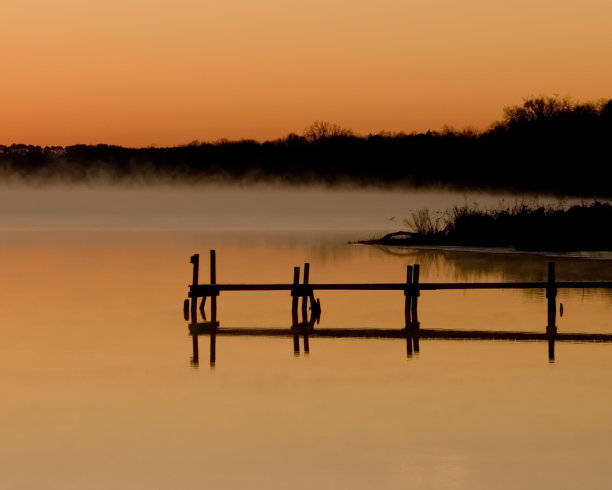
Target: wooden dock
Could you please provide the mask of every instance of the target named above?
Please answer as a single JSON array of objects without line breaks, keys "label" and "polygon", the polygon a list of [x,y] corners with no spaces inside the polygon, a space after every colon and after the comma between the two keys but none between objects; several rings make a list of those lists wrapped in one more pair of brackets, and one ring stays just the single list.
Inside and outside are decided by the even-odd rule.
[{"label": "wooden dock", "polygon": [[[554,360],[554,341],[591,342],[612,342],[612,334],[558,333],[556,323],[557,306],[556,299],[558,290],[571,288],[612,289],[612,281],[556,281],[554,261],[548,263],[548,280],[538,282],[420,283],[420,264],[408,265],[406,269],[406,281],[402,283],[309,283],[310,265],[304,263],[303,280],[300,284],[300,267],[294,267],[292,283],[218,284],[216,280],[216,252],[210,250],[210,283],[199,284],[199,254],[192,255],[193,275],[188,295],[184,303],[184,318],[189,322],[189,332],[194,342],[194,360],[198,357],[197,336],[202,335],[211,335],[211,362],[214,363],[214,338],[218,335],[272,336],[292,336],[299,353],[298,337],[303,335],[306,353],[309,337],[357,338],[405,338],[409,344],[407,348],[408,355],[419,351],[419,339],[427,338],[450,339],[466,339],[525,341],[549,341],[549,360]],[[486,289],[540,289],[546,291],[548,322],[543,332],[528,332],[512,331],[421,329],[418,316],[418,299],[422,291],[449,290],[481,290]],[[315,291],[403,291],[405,319],[403,327],[370,329],[356,328],[315,328],[321,317],[321,303],[315,296]],[[221,328],[217,316],[217,297],[223,292],[287,291],[291,293],[291,326],[287,328]],[[205,307],[208,298],[210,305],[210,318],[206,318]]]}]

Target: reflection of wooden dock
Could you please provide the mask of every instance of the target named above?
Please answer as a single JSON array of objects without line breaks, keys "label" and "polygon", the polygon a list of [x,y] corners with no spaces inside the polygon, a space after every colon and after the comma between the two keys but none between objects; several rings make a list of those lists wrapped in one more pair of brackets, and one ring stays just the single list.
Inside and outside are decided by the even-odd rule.
[{"label": "reflection of wooden dock", "polygon": [[517,342],[544,341],[548,342],[548,359],[552,362],[555,358],[555,342],[592,342],[607,343],[612,342],[612,334],[566,333],[550,333],[506,331],[428,329],[348,328],[322,328],[312,329],[310,325],[300,325],[290,328],[226,328],[214,327],[208,322],[189,324],[189,330],[193,340],[193,354],[192,361],[194,365],[199,365],[199,353],[198,336],[207,335],[210,340],[210,364],[214,367],[216,360],[216,336],[293,337],[293,351],[295,355],[300,355],[300,338],[303,338],[304,354],[310,353],[310,339],[315,338],[351,338],[374,339],[406,339],[406,355],[410,357],[420,352],[420,340],[425,339],[469,340],[508,341]]},{"label": "reflection of wooden dock", "polygon": [[[368,338],[391,339],[404,339],[411,336],[405,329],[377,328],[318,328],[310,330],[303,330],[292,328],[253,327],[213,328],[207,323],[189,324],[189,335],[207,335],[211,334],[233,336],[288,337],[298,335],[306,335],[313,338]],[[509,331],[473,330],[430,329],[418,329],[418,337],[422,339],[489,340],[530,341],[544,341],[550,338],[550,334],[538,332]],[[612,342],[612,334],[568,333],[558,333],[554,336],[556,341],[582,342],[598,342],[605,343]]]},{"label": "reflection of wooden dock", "polygon": [[[309,337],[358,338],[406,338],[408,343],[407,351],[409,355],[419,350],[419,338],[531,341],[547,340],[549,344],[549,358],[554,359],[554,341],[593,342],[612,342],[612,334],[558,333],[556,325],[557,307],[556,303],[557,291],[562,288],[601,288],[612,289],[612,281],[555,281],[555,262],[548,263],[548,281],[532,282],[448,283],[420,283],[419,278],[419,265],[407,265],[405,283],[309,283],[309,263],[304,264],[303,282],[300,284],[300,267],[294,267],[293,283],[258,284],[216,284],[216,253],[210,250],[210,284],[199,284],[199,255],[192,255],[193,277],[188,296],[184,303],[184,316],[189,322],[189,330],[194,339],[194,359],[197,359],[197,335],[211,335],[211,362],[214,362],[214,338],[219,335],[268,336],[293,336],[295,345],[300,336],[304,336],[306,351]],[[506,331],[421,329],[418,317],[418,299],[422,291],[449,290],[481,290],[486,289],[540,289],[546,291],[548,319],[545,332],[520,332]],[[404,295],[405,324],[402,328],[363,329],[359,328],[313,328],[321,316],[321,304],[314,296],[315,291],[334,291],[401,291]],[[236,291],[248,292],[263,291],[289,291],[292,297],[291,318],[291,328],[221,328],[217,318],[217,298],[221,292],[232,292]],[[205,303],[210,298],[210,321],[206,318]],[[301,322],[298,308],[301,298]],[[198,308],[198,298],[202,299]]]}]

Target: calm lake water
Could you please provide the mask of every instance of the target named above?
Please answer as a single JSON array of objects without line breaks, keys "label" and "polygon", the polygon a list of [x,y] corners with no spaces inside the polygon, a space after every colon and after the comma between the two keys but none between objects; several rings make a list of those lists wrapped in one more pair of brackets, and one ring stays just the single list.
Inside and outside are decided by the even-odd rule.
[{"label": "calm lake water", "polygon": [[[206,336],[200,339],[201,361],[198,367],[191,364],[192,346],[181,308],[191,277],[190,254],[202,254],[201,277],[207,278],[207,251],[216,249],[218,282],[291,282],[293,267],[310,261],[312,282],[403,282],[406,264],[420,263],[422,282],[545,280],[547,261],[556,260],[558,279],[612,279],[612,256],[604,253],[547,255],[494,251],[388,249],[347,244],[372,233],[394,230],[410,210],[425,206],[438,209],[464,201],[462,194],[379,192],[267,189],[6,189],[0,193],[0,250],[3,261],[0,352],[2,439],[0,446],[0,489],[171,489],[175,488],[426,489],[606,488],[612,476],[606,461],[612,449],[612,423],[609,419],[612,344],[557,343],[555,363],[549,362],[545,342],[421,340],[420,353],[407,358],[404,340],[310,338],[310,354],[295,356],[291,338],[217,337],[216,365],[208,366]],[[547,321],[544,292],[507,291],[422,292],[418,318],[423,328],[483,329],[544,332]],[[320,292],[323,327],[403,327],[402,292]],[[289,293],[226,293],[218,299],[221,326],[289,327],[291,320]],[[560,291],[565,313],[558,321],[559,332],[612,333],[612,295],[596,290]],[[482,202],[497,203],[497,197],[475,196]]]}]

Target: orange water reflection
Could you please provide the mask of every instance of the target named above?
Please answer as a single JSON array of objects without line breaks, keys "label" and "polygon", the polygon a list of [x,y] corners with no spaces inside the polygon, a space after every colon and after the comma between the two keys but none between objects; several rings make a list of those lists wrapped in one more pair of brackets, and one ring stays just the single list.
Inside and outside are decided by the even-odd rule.
[{"label": "orange water reflection", "polygon": [[[181,308],[191,276],[189,255],[217,249],[219,282],[290,282],[293,266],[310,261],[312,282],[403,281],[406,263],[421,262],[423,280],[542,280],[549,258],[537,256],[496,256],[482,260],[479,267],[452,253],[415,252],[399,258],[378,249],[346,245],[345,236],[277,236],[141,233],[4,233],[0,245],[3,261],[0,362],[3,385],[0,415],[4,421],[0,483],[3,488],[180,488],[186,485],[219,489],[256,488],[456,488],[461,489],[602,486],[612,476],[605,459],[612,449],[609,416],[610,344],[557,344],[557,363],[547,364],[545,343],[421,340],[421,353],[407,360],[402,340],[310,339],[310,356],[294,356],[291,338],[217,337],[217,363],[214,370],[190,367],[191,346]],[[547,305],[541,293],[484,292],[423,292],[419,315],[423,327],[545,331]],[[403,293],[321,293],[324,326],[403,326]],[[219,297],[219,318],[223,326],[261,325],[287,327],[291,321],[289,293],[227,293]],[[565,314],[558,322],[560,331],[609,332],[611,297],[601,292],[562,292]],[[590,279],[605,276],[610,266],[602,261],[587,262],[566,258],[558,260],[558,278]]]}]

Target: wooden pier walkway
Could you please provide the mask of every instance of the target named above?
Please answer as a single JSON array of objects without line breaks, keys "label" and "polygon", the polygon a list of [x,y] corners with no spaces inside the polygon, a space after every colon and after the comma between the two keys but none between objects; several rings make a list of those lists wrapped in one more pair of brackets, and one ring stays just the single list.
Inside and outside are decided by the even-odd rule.
[{"label": "wooden pier walkway", "polygon": [[[306,345],[309,337],[404,338],[411,344],[407,350],[408,354],[419,350],[418,339],[429,338],[528,341],[549,341],[549,359],[554,359],[554,341],[593,342],[612,342],[612,334],[568,333],[558,333],[556,323],[557,306],[556,299],[558,289],[579,288],[597,289],[601,288],[612,289],[612,281],[555,281],[555,262],[548,263],[548,280],[536,282],[422,283],[419,279],[420,271],[419,264],[407,265],[405,283],[309,283],[310,265],[304,263],[303,280],[300,284],[300,267],[294,267],[293,283],[218,284],[216,280],[216,252],[210,250],[210,284],[199,284],[199,254],[191,256],[193,267],[193,277],[188,296],[184,303],[184,318],[189,322],[189,333],[194,337],[194,358],[197,357],[197,335],[211,335],[211,360],[214,359],[214,336],[220,335],[271,336],[293,336],[295,341],[302,334]],[[548,321],[544,332],[528,332],[512,331],[421,329],[418,317],[418,299],[422,291],[449,290],[482,290],[487,289],[539,289],[546,290]],[[404,295],[405,322],[402,328],[314,328],[319,321],[321,312],[321,302],[315,298],[315,291],[402,291]],[[287,291],[291,292],[291,328],[221,328],[217,318],[217,297],[223,292]],[[208,298],[210,305],[210,321],[205,315],[205,305]],[[198,298],[203,299],[198,307]],[[301,316],[299,309],[301,299]]]}]

